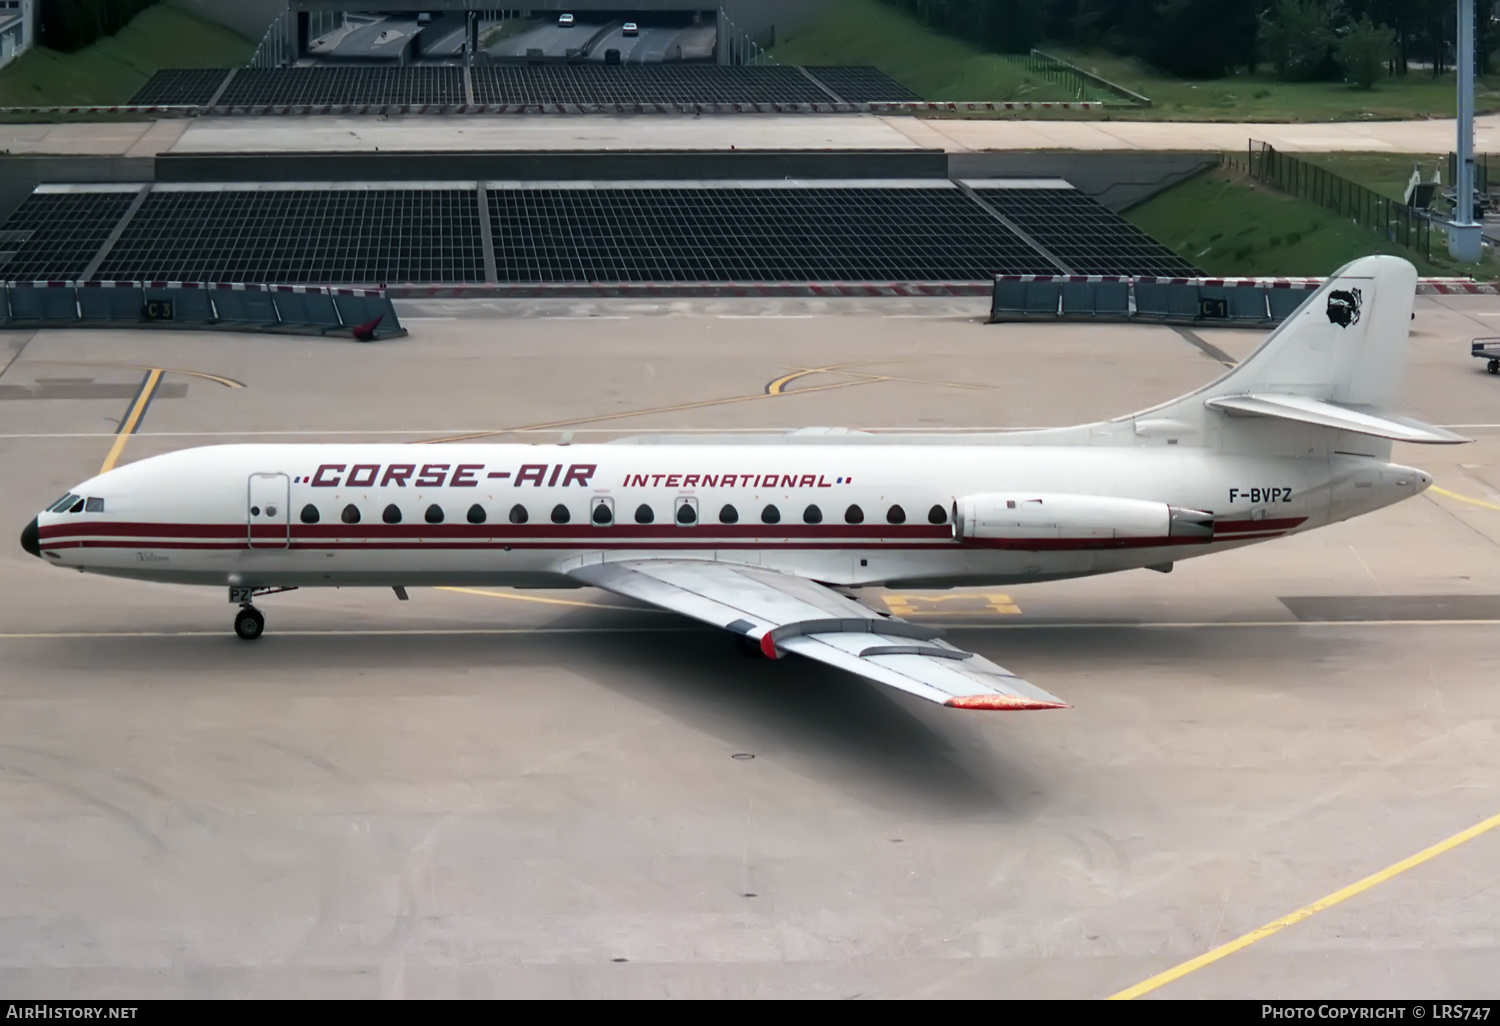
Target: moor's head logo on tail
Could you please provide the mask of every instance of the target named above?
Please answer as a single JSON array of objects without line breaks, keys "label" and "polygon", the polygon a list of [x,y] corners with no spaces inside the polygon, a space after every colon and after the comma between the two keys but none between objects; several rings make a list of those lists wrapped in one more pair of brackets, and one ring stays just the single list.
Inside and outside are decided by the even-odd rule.
[{"label": "moor's head logo on tail", "polygon": [[1359,321],[1361,306],[1361,293],[1358,288],[1348,290],[1335,290],[1329,293],[1326,311],[1329,321],[1346,329]]}]

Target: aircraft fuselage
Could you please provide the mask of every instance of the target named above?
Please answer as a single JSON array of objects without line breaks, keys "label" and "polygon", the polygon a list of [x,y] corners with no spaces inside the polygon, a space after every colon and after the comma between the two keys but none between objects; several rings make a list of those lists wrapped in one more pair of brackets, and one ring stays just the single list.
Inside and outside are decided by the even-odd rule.
[{"label": "aircraft fuselage", "polygon": [[[661,556],[753,565],[841,586],[890,585],[941,587],[1044,580],[1155,566],[1295,533],[1380,508],[1417,493],[1431,481],[1420,471],[1368,457],[1234,455],[1206,449],[1160,445],[1136,448],[1041,445],[331,445],[234,445],[186,450],[140,461],[99,476],[74,489],[89,509],[48,511],[36,521],[40,550],[49,563],[95,573],[163,582],[244,587],[444,585],[577,586],[565,571],[579,562]],[[1105,522],[1083,532],[1035,528],[977,538],[955,537],[955,504],[967,496],[1026,496],[1032,494],[1131,499],[1213,514],[1211,537],[1124,532]]]}]

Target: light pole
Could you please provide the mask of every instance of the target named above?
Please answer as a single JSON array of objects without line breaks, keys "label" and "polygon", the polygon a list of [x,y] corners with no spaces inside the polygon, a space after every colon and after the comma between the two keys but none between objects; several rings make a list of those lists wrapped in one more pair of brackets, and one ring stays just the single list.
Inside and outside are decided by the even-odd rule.
[{"label": "light pole", "polygon": [[1455,180],[1455,205],[1454,220],[1449,226],[1449,252],[1454,258],[1464,262],[1477,262],[1481,257],[1482,226],[1474,221],[1474,140],[1473,129],[1475,77],[1474,48],[1474,0],[1457,0],[1457,134]]}]

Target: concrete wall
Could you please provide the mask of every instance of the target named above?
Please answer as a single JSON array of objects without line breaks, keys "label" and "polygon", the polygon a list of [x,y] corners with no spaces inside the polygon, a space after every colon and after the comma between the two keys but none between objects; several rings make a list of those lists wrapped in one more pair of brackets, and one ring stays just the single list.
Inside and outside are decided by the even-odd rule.
[{"label": "concrete wall", "polygon": [[252,41],[258,43],[273,20],[288,8],[287,0],[168,0],[172,5],[188,10],[208,20],[216,22]]},{"label": "concrete wall", "polygon": [[155,157],[95,156],[91,155],[57,156],[3,155],[0,159],[0,223],[9,217],[31,193],[36,185],[47,182],[89,183],[112,182],[149,182],[155,179]]},{"label": "concrete wall", "polygon": [[1062,178],[1114,211],[1122,211],[1219,162],[1219,154],[1204,152],[1026,151],[949,153],[949,177],[962,179],[991,177]]},{"label": "concrete wall", "polygon": [[[612,12],[698,10],[710,12],[722,7],[736,27],[758,39],[775,27],[779,39],[784,32],[799,26],[828,7],[831,0],[525,0],[513,4],[490,0],[362,0],[289,0],[294,9],[350,11],[363,9],[427,11],[482,9],[528,9],[538,16],[546,12],[581,12],[603,10]],[[238,7],[261,7],[266,0],[172,0],[189,5],[230,9]],[[277,0],[275,7],[284,8],[288,0]]]},{"label": "concrete wall", "polygon": [[193,182],[255,181],[316,181],[509,180],[548,181],[772,179],[797,178],[943,178],[947,169],[946,154],[938,150],[830,151],[654,151],[481,153],[477,152],[441,153],[383,152],[250,154],[164,153],[156,157],[155,174],[158,181]]}]

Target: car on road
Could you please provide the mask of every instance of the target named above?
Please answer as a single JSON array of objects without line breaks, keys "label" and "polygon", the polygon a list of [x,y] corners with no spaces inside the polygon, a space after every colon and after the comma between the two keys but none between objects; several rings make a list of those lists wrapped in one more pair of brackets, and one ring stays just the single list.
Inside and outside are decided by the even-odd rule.
[{"label": "car on road", "polygon": [[574,25],[575,19],[574,15],[570,13],[560,14],[558,21],[559,27],[571,27]]},{"label": "car on road", "polygon": [[633,22],[625,22],[622,29],[622,34],[626,37],[633,37],[638,36],[638,28],[637,23]]}]

